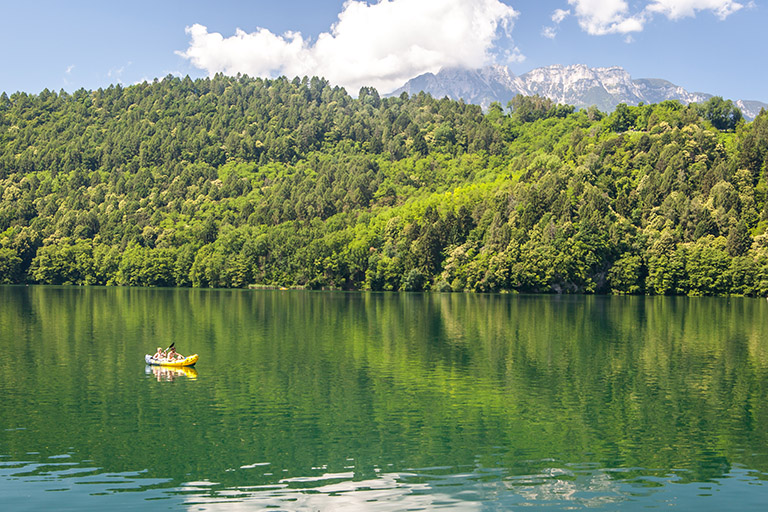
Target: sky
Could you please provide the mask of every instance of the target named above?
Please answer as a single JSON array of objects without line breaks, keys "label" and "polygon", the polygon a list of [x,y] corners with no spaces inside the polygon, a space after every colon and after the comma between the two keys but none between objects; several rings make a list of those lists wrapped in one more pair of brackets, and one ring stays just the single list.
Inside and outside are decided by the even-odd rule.
[{"label": "sky", "polygon": [[322,76],[356,96],[361,86],[374,86],[384,95],[415,76],[447,67],[477,68],[489,64],[505,65],[518,75],[540,66],[582,64],[593,67],[622,66],[634,78],[664,78],[692,92],[705,92],[733,99],[768,101],[768,67],[764,64],[768,41],[768,0],[216,0],[135,0],[131,2],[29,0],[25,2],[0,1],[0,91],[38,93],[44,89],[59,90],[95,89],[115,84],[129,85],[171,75],[197,78],[221,73],[267,77]]}]

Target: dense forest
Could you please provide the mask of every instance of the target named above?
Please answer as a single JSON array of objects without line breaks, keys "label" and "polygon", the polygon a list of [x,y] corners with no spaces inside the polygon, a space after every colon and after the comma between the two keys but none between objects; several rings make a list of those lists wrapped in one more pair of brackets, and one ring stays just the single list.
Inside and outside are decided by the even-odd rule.
[{"label": "dense forest", "polygon": [[697,106],[668,101],[652,105],[620,106],[611,114],[559,105],[540,97],[517,97],[506,106],[493,104],[486,113],[477,106],[424,94],[381,97],[375,89],[362,88],[357,98],[319,78],[271,79],[217,76],[205,79],[167,77],[150,83],[88,91],[0,94],[0,283],[222,287],[295,287],[333,289],[723,295],[768,296],[768,111],[747,124],[732,103],[717,97]]}]

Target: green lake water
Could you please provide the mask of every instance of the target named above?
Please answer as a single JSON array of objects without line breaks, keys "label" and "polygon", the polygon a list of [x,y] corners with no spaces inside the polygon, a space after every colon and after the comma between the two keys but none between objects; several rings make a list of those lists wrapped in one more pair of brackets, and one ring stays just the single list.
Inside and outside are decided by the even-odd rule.
[{"label": "green lake water", "polygon": [[[768,301],[752,299],[636,297],[338,293],[331,292],[37,287],[0,287],[0,499],[4,510],[436,510],[525,510],[535,508],[578,510],[765,510],[768,504]],[[144,355],[174,342],[182,354],[199,353],[195,370],[159,370],[144,366]]]}]

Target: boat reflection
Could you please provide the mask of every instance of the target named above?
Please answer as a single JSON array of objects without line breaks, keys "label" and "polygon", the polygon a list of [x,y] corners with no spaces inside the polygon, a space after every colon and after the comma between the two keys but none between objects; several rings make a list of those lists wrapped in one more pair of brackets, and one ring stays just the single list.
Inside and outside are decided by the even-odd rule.
[{"label": "boat reflection", "polygon": [[145,373],[148,375],[154,375],[158,381],[172,381],[180,377],[185,377],[191,380],[196,380],[198,375],[197,370],[193,367],[168,367],[152,365],[145,365]]}]

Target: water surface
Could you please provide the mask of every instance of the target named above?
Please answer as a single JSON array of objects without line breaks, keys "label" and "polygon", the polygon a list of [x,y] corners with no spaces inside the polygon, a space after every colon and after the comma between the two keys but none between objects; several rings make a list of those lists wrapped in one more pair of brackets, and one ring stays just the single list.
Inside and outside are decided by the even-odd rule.
[{"label": "water surface", "polygon": [[[0,496],[11,510],[258,510],[264,508],[283,510],[513,510],[531,507],[574,510],[721,509],[764,510],[768,491],[768,302],[751,299],[526,296],[508,295],[335,293],[290,291],[166,290],[106,288],[0,287]],[[144,366],[143,355],[174,342],[181,352],[201,355],[194,371],[162,371]]]}]

